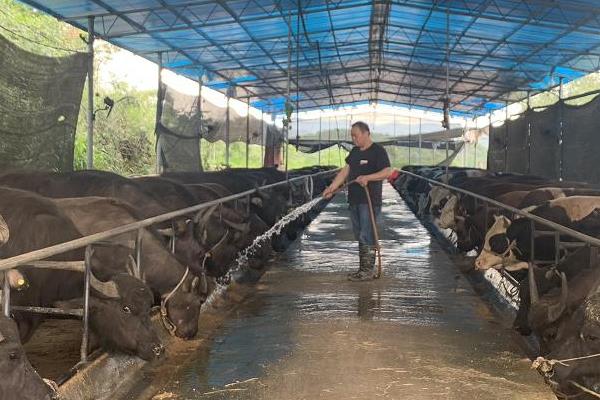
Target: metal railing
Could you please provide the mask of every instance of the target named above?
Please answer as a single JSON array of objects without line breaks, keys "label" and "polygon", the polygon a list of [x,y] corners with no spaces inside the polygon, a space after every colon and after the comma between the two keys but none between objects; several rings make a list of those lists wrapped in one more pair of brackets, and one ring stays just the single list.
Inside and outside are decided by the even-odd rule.
[{"label": "metal railing", "polygon": [[[545,236],[554,236],[555,244],[555,262],[558,263],[560,247],[578,247],[578,243],[569,242],[566,244],[560,241],[560,233],[578,240],[590,246],[600,247],[600,239],[588,235],[546,219],[540,217],[523,210],[507,205],[492,199],[466,190],[407,171],[401,169],[401,173],[426,181],[431,184],[443,187],[451,191],[461,193],[474,198],[485,203],[487,208],[490,204],[496,207],[509,211],[514,215],[518,215],[531,220],[531,262],[535,261],[539,262],[539,260],[535,260],[534,242],[536,237]],[[536,231],[535,223],[546,226],[554,231]],[[485,215],[486,221],[485,225],[487,230],[487,221],[488,211],[486,210]]]},{"label": "metal railing", "polygon": [[[5,259],[0,259],[0,272],[4,271],[3,302],[3,311],[6,316],[10,315],[11,309],[17,311],[57,315],[65,315],[81,317],[83,321],[83,332],[81,348],[81,362],[87,361],[87,350],[89,339],[89,306],[91,265],[90,260],[92,252],[91,246],[125,233],[137,231],[135,246],[136,260],[134,274],[139,279],[141,275],[141,269],[142,235],[143,229],[155,224],[167,221],[206,209],[210,207],[243,198],[259,192],[298,181],[304,180],[306,187],[313,187],[313,178],[329,174],[334,174],[339,170],[328,170],[313,174],[299,176],[203,203],[138,221],[62,243]],[[10,286],[8,276],[8,271],[19,266],[27,266],[37,268],[78,271],[84,273],[84,300],[83,309],[74,309],[66,310],[58,308],[53,308],[29,306],[10,306]],[[84,247],[86,248],[84,261],[66,261],[62,262],[40,261],[56,255]],[[174,250],[174,241],[170,243],[172,252]]]},{"label": "metal railing", "polygon": [[514,207],[504,204],[492,199],[469,191],[428,178],[422,176],[405,170],[401,170],[402,173],[420,179],[427,181],[432,184],[444,187],[449,190],[465,194],[474,198],[504,209],[514,214],[524,217],[553,229],[559,232],[570,236],[588,244],[598,247],[600,247],[600,239],[593,237],[551,221]]}]

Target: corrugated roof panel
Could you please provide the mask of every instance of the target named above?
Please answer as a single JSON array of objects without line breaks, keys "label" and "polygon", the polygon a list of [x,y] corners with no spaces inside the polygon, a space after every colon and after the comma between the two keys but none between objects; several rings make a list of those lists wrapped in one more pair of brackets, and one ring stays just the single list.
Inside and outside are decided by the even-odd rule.
[{"label": "corrugated roof panel", "polygon": [[[330,102],[326,82],[331,82],[337,102],[385,99],[399,102],[408,85],[419,85],[413,101],[425,107],[442,107],[440,99],[445,90],[447,31],[447,11],[449,15],[451,101],[455,110],[471,110],[478,104],[509,98],[511,92],[521,93],[532,87],[545,87],[555,81],[562,66],[570,69],[569,76],[598,69],[600,60],[600,7],[595,0],[564,0],[525,2],[518,0],[448,0],[437,2],[422,0],[395,2],[388,8],[385,3],[360,0],[288,0],[279,1],[255,0],[191,1],[187,0],[22,0],[86,30],[88,15],[96,15],[94,31],[113,42],[155,61],[159,52],[166,52],[166,65],[195,79],[203,69],[216,81],[230,79],[235,81],[221,85],[223,90],[232,85],[247,87],[253,96],[285,94],[288,67],[294,77],[299,67],[300,85],[306,88],[301,104],[327,106]],[[288,65],[288,17],[292,30],[292,65]],[[297,33],[298,9],[302,11],[302,23]],[[299,62],[295,58],[297,41],[300,46]],[[372,29],[371,23],[380,24],[383,29]],[[401,93],[394,97],[390,92]]]}]

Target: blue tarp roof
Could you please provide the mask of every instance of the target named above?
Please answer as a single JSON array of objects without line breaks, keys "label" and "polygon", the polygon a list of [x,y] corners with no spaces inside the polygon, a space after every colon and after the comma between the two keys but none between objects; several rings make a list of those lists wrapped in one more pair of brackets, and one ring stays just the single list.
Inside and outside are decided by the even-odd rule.
[{"label": "blue tarp roof", "polygon": [[[251,97],[252,104],[269,112],[280,112],[283,108],[289,80],[292,93],[299,87],[298,104],[301,109],[318,108],[369,101],[442,109],[446,86],[446,65],[448,69],[451,109],[458,113],[486,112],[500,104],[525,98],[528,91],[535,93],[557,84],[560,78],[567,81],[600,69],[600,4],[595,0],[449,0],[445,1],[403,0],[388,1],[338,0],[229,0],[209,1],[177,0],[21,0],[26,3],[86,30],[89,16],[94,16],[94,30],[99,37],[158,63],[160,52],[165,67],[195,80],[201,76],[206,84],[224,92],[234,86],[236,97]],[[288,38],[291,31],[291,67],[288,62]]]}]

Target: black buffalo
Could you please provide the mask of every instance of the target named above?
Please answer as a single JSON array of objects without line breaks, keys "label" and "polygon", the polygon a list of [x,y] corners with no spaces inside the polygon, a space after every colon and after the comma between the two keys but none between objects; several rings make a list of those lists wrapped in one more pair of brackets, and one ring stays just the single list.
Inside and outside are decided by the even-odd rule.
[{"label": "black buffalo", "polygon": [[[148,301],[149,289],[141,282],[128,277],[116,277],[106,284],[115,290],[108,292],[96,280],[98,291],[94,291],[90,299],[90,326],[102,329],[96,332],[102,341],[111,347],[129,353],[134,353],[145,359],[151,359],[161,356],[162,346],[156,334],[149,324],[149,305]],[[11,233],[9,241],[0,248],[0,258],[6,258],[79,238],[81,234],[66,215],[57,208],[52,201],[29,192],[0,187],[0,211],[4,216]],[[80,298],[83,293],[83,274],[79,272],[22,267],[18,268],[29,284],[26,289],[14,292],[11,301],[15,305],[51,307],[58,302]],[[128,259],[127,254],[121,246],[100,246],[94,247],[91,259],[93,265],[103,264],[118,265],[126,264]],[[14,311],[15,316],[23,342],[30,337],[43,318],[41,315]],[[50,261],[80,261],[84,259],[84,249],[77,249],[49,258]]]}]

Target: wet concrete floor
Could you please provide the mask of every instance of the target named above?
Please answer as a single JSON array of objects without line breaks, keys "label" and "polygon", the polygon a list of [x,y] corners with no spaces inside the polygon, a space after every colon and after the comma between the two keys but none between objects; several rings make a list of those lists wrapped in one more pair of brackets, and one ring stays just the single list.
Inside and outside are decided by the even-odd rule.
[{"label": "wet concrete floor", "polygon": [[419,223],[391,187],[385,185],[381,232],[385,276],[374,282],[356,283],[346,281],[346,273],[358,267],[357,246],[352,237],[344,196],[340,194],[311,225],[302,239],[276,260],[267,274],[221,321],[199,347],[193,350],[180,349],[167,365],[146,374],[142,389],[136,390],[140,399],[433,399],[556,399],[536,372],[529,369],[530,363],[516,343],[508,325],[502,322],[479,297],[446,254]]}]

